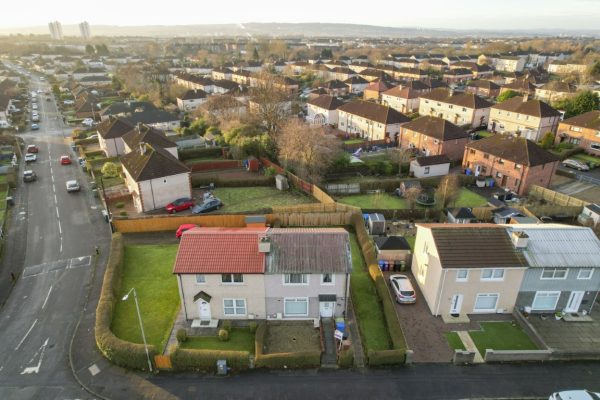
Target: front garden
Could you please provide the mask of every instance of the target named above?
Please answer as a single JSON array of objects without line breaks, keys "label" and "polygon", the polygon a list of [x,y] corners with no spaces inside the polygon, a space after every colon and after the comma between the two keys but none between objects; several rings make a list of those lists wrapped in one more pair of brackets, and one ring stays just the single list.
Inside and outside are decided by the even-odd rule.
[{"label": "front garden", "polygon": [[[501,350],[540,350],[535,344],[519,326],[515,321],[503,321],[501,322],[496,321],[492,322],[480,322],[481,330],[474,330],[468,332],[478,351],[483,357],[486,353],[486,349]],[[450,347],[456,350],[465,350],[465,346],[459,336],[456,332],[448,332],[445,334],[450,346]]]}]

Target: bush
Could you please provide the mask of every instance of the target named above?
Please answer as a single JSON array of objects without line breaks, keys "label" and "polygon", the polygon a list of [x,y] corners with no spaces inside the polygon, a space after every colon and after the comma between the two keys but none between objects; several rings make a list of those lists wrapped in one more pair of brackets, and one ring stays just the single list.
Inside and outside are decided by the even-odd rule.
[{"label": "bush", "polygon": [[404,364],[405,360],[405,352],[406,351],[402,350],[395,349],[393,350],[369,351],[368,356],[368,362],[369,366],[374,366],[393,365]]},{"label": "bush", "polygon": [[229,331],[228,331],[224,329],[220,329],[218,332],[218,336],[219,340],[224,342],[229,340]]},{"label": "bush", "polygon": [[180,160],[185,161],[186,159],[197,158],[209,158],[222,157],[222,148],[218,147],[212,148],[204,148],[182,149],[178,153]]},{"label": "bush", "polygon": [[344,350],[339,353],[337,362],[340,368],[349,368],[353,367],[354,361],[354,356],[353,349],[354,348],[350,347],[348,349]]},{"label": "bush", "polygon": [[216,371],[216,362],[223,359],[227,361],[227,365],[235,371],[247,370],[249,367],[249,353],[245,351],[224,351],[212,350],[190,349],[184,349],[178,348],[175,352],[171,354],[171,359],[174,370],[183,371],[193,371],[212,372]]},{"label": "bush", "polygon": [[124,207],[125,205],[125,203],[123,202],[117,202],[115,205],[116,208],[120,209]]},{"label": "bush", "polygon": [[128,215],[127,211],[123,210],[121,211],[120,211],[119,215],[122,216],[126,216]]},{"label": "bush", "polygon": [[306,352],[282,353],[266,354],[256,355],[255,366],[258,368],[264,367],[265,368],[272,368],[276,369],[289,368],[295,369],[316,367],[320,365],[321,351],[304,351]]},{"label": "bush", "polygon": [[106,177],[117,177],[119,174],[119,170],[116,164],[112,162],[106,162],[102,167],[101,171],[103,176]]},{"label": "bush", "polygon": [[277,175],[277,170],[272,166],[265,168],[264,172],[265,176],[270,177]]},{"label": "bush", "polygon": [[182,343],[186,342],[188,338],[187,335],[187,330],[185,329],[178,329],[176,333],[177,342]]},{"label": "bush", "polygon": [[251,322],[248,324],[248,328],[251,333],[255,333],[257,329],[258,324],[255,322]]},{"label": "bush", "polygon": [[222,324],[222,329],[226,330],[227,332],[231,332],[232,325],[232,321],[230,320],[224,320]]}]

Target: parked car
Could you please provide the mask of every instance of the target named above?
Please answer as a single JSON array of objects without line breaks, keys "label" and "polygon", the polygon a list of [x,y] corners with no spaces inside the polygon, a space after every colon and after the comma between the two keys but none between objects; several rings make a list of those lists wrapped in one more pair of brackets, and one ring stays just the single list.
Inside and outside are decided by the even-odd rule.
[{"label": "parked car", "polygon": [[76,192],[80,191],[80,186],[77,180],[70,180],[66,182],[66,188],[67,192]]},{"label": "parked car", "polygon": [[26,182],[32,182],[36,180],[37,178],[37,176],[34,171],[30,170],[25,170],[23,173],[23,181]]},{"label": "parked car", "polygon": [[34,102],[31,106],[33,110],[37,110],[38,108],[37,104]]},{"label": "parked car", "polygon": [[402,274],[398,274],[394,275],[391,275],[390,278],[391,285],[394,291],[396,300],[399,304],[414,304],[416,301],[416,294],[412,285],[409,279],[406,275]]},{"label": "parked car", "polygon": [[174,201],[166,206],[166,211],[169,213],[174,213],[186,210],[191,208],[195,206],[191,198],[179,198]]},{"label": "parked car", "polygon": [[39,151],[38,147],[36,145],[32,144],[27,146],[27,153],[38,153]]},{"label": "parked car", "polygon": [[25,162],[27,163],[31,162],[35,162],[37,159],[37,155],[32,153],[27,153],[25,156]]},{"label": "parked car", "polygon": [[183,224],[181,225],[180,225],[176,232],[176,238],[181,238],[182,234],[186,231],[193,228],[198,227],[198,225],[194,224]]},{"label": "parked car", "polygon": [[39,122],[40,119],[38,115],[36,113],[35,115],[33,115],[31,120],[33,121],[31,122]]},{"label": "parked car", "polygon": [[563,166],[579,170],[580,171],[589,171],[590,167],[585,163],[581,161],[573,159],[566,159],[561,162]]},{"label": "parked car", "polygon": [[86,118],[82,121],[82,125],[89,127],[90,127],[94,124],[94,120],[91,118]]},{"label": "parked car", "polygon": [[39,125],[35,123],[31,124],[31,130],[39,130]]},{"label": "parked car", "polygon": [[72,162],[70,156],[66,155],[62,155],[60,158],[60,164],[63,165],[70,165]]},{"label": "parked car", "polygon": [[63,103],[65,105],[72,105],[74,104],[74,100],[64,100]]},{"label": "parked car", "polygon": [[45,101],[46,100],[48,102],[52,101],[51,100],[51,98],[50,97],[46,97]]},{"label": "parked car", "polygon": [[214,197],[207,200],[201,204],[194,206],[192,210],[192,213],[197,214],[201,213],[205,213],[219,209],[223,206],[223,203],[217,198]]},{"label": "parked car", "polygon": [[587,390],[570,390],[566,391],[556,392],[550,395],[549,400],[600,400],[600,393],[595,392],[591,392]]}]

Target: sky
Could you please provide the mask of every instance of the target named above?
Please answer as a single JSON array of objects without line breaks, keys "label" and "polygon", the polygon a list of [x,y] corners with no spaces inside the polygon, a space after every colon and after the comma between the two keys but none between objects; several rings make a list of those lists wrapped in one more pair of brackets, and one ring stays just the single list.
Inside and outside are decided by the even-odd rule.
[{"label": "sky", "polygon": [[600,0],[501,0],[497,1],[475,0],[430,0],[426,1],[402,0],[376,0],[371,3],[363,0],[301,0],[297,1],[283,0],[166,0],[107,0],[97,1],[51,0],[2,0],[0,28],[24,27],[44,25],[56,19],[64,24],[75,24],[85,20],[92,25],[171,25],[270,22],[322,22],[363,24],[396,27],[410,27],[468,29],[600,29]]}]

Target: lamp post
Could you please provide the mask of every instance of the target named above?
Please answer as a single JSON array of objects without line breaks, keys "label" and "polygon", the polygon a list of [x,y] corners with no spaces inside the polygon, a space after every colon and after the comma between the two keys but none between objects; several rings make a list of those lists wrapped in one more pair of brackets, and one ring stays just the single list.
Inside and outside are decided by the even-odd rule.
[{"label": "lamp post", "polygon": [[124,296],[123,296],[122,300],[125,301],[127,300],[131,292],[133,292],[134,298],[135,303],[138,317],[142,336],[148,363],[149,371],[152,372],[152,364],[150,359],[143,326],[137,295],[135,288],[133,288]]}]

